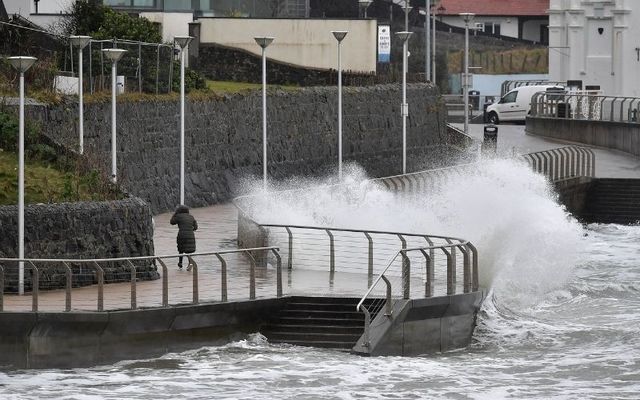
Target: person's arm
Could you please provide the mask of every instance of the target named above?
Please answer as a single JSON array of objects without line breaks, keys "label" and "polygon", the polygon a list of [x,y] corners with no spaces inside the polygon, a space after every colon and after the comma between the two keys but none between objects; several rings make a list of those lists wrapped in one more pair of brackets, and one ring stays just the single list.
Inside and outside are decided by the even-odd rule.
[{"label": "person's arm", "polygon": [[195,219],[194,217],[193,224],[193,230],[196,231],[198,229],[198,225],[196,220]]},{"label": "person's arm", "polygon": [[171,217],[170,222],[171,225],[176,225],[177,223],[177,214],[173,213],[175,214]]}]

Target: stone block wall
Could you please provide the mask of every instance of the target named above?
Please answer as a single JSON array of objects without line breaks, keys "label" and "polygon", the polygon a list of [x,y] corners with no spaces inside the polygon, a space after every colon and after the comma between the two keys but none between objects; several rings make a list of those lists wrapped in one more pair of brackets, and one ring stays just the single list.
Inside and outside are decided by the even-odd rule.
[{"label": "stone block wall", "polygon": [[[244,177],[251,176],[262,179],[262,97],[260,91],[250,91],[204,100],[186,102],[186,166],[185,187],[187,204],[193,207],[209,205],[227,200],[246,191],[242,184]],[[118,179],[129,192],[147,201],[155,213],[173,209],[179,200],[179,101],[171,100],[118,103],[117,116]],[[268,173],[271,179],[279,180],[297,176],[321,176],[337,172],[337,87],[313,87],[288,91],[276,90],[269,91],[267,100],[268,124]],[[400,117],[401,85],[393,85],[343,88],[343,159],[345,163],[357,162],[373,177],[401,174],[402,156],[402,121]],[[459,150],[448,146],[450,138],[447,134],[444,105],[435,87],[427,84],[409,84],[407,94],[410,112],[407,126],[408,172],[438,166],[457,154]],[[111,162],[110,103],[85,104],[85,152],[109,175]],[[77,148],[77,109],[74,103],[47,107],[28,107],[29,118],[39,119],[46,135],[69,148]]]},{"label": "stone block wall", "polygon": [[[89,259],[146,256],[154,254],[152,215],[148,205],[139,198],[129,198],[124,200],[105,202],[87,202],[26,205],[25,210],[25,258],[70,259]],[[0,258],[17,258],[18,216],[18,206],[2,206],[0,210]],[[40,289],[65,288],[65,271],[62,265],[49,264],[40,272]],[[127,281],[131,278],[128,264],[121,263],[112,263],[100,265],[105,269],[105,283]],[[95,272],[92,265],[84,264],[72,265],[74,286],[97,283]],[[18,263],[0,263],[5,271],[5,291],[17,291],[18,279]],[[136,262],[138,279],[146,280],[155,279],[159,276],[152,262]],[[25,271],[25,289],[31,290],[31,269],[27,267]]]}]

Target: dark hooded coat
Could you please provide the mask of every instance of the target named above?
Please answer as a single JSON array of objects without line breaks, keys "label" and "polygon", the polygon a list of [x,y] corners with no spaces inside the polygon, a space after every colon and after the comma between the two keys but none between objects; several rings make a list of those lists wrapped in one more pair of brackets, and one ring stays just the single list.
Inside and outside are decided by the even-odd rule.
[{"label": "dark hooded coat", "polygon": [[177,237],[177,248],[179,253],[192,253],[196,251],[196,244],[194,232],[199,228],[194,217],[189,212],[189,208],[185,206],[181,205],[176,210],[170,221],[170,225],[178,225],[179,231]]}]

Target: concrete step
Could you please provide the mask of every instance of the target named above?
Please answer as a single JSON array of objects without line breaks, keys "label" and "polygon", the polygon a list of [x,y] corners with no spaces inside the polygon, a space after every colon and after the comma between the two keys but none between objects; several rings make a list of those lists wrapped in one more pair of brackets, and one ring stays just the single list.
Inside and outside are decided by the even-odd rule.
[{"label": "concrete step", "polygon": [[265,334],[269,341],[285,341],[290,343],[293,342],[305,342],[309,343],[318,342],[330,342],[350,344],[352,348],[363,333],[355,334],[325,333],[298,332],[284,331],[274,331]]},{"label": "concrete step", "polygon": [[315,325],[322,326],[334,325],[347,326],[364,326],[364,318],[352,319],[341,319],[337,320],[333,318],[318,318],[318,317],[311,319],[307,317],[289,317],[281,316],[274,319],[272,323],[276,324],[295,325],[304,325],[311,326]]},{"label": "concrete step", "polygon": [[291,339],[283,340],[274,339],[276,340],[268,340],[272,343],[288,344],[307,347],[325,348],[336,349],[343,349],[347,350],[352,348],[356,343],[345,342],[323,341],[315,341],[295,340]]},{"label": "concrete step", "polygon": [[364,329],[364,324],[356,325],[322,325],[318,324],[314,325],[304,324],[287,324],[283,323],[279,324],[267,325],[263,328],[265,332],[278,332],[310,333],[312,334],[323,333],[327,333],[361,335]]},{"label": "concrete step", "polygon": [[280,314],[281,317],[299,318],[307,318],[309,319],[320,318],[340,320],[364,320],[364,314],[360,312],[352,311],[343,311],[321,310],[294,310],[284,309]]}]

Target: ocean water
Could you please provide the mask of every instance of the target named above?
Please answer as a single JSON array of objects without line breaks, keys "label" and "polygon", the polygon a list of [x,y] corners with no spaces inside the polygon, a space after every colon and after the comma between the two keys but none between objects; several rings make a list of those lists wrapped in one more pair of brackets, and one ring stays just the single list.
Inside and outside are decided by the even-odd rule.
[{"label": "ocean water", "polygon": [[[545,180],[510,160],[485,164],[479,174],[461,179],[431,197],[400,204],[383,192],[373,194],[362,211],[327,206],[322,218],[335,222],[366,223],[367,216],[382,209],[394,210],[407,216],[403,223],[434,227],[429,231],[460,235],[477,243],[481,257],[482,282],[487,291],[470,348],[418,357],[361,357],[338,351],[269,344],[259,333],[223,346],[207,347],[148,360],[125,361],[110,365],[68,370],[28,370],[0,373],[0,399],[438,399],[640,399],[640,226],[580,225],[556,201]],[[298,219],[317,218],[319,210],[300,210],[284,204]],[[380,218],[374,222],[390,229],[404,221]]]}]

